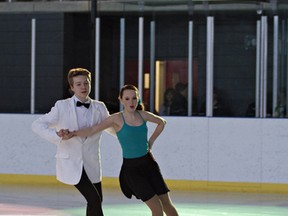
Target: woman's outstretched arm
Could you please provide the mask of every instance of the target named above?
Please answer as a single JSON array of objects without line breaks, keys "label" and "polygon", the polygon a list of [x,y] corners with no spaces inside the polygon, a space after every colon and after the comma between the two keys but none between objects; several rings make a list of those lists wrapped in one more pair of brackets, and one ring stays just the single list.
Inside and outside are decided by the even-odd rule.
[{"label": "woman's outstretched arm", "polygon": [[87,137],[104,130],[110,127],[113,127],[114,120],[114,116],[112,115],[110,116],[100,123],[91,127],[85,128],[72,132],[74,136]]}]

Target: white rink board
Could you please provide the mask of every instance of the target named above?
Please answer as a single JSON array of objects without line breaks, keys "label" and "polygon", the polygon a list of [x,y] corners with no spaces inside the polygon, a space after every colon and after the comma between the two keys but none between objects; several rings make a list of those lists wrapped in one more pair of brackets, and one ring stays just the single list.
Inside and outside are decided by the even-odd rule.
[{"label": "white rink board", "polygon": [[[165,178],[179,180],[237,182],[274,183],[288,183],[288,119],[227,118],[189,117],[165,117],[167,124],[165,130],[156,141],[153,150]],[[0,174],[7,174],[55,175],[55,162],[54,158],[56,147],[34,134],[31,130],[31,122],[41,115],[28,114],[0,114],[0,135],[2,139],[0,147]],[[103,132],[101,148],[103,177],[118,177],[119,170],[122,162],[121,150],[117,139]],[[154,125],[148,124],[150,132],[154,129]]]}]

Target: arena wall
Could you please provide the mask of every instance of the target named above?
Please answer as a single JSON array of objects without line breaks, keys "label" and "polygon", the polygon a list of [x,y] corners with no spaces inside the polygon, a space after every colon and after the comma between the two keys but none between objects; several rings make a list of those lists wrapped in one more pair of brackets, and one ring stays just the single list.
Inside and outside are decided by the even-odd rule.
[{"label": "arena wall", "polygon": [[[179,188],[189,189],[203,189],[252,191],[287,192],[288,172],[288,128],[287,119],[230,118],[186,117],[164,117],[167,121],[167,126],[154,145],[153,152],[161,168],[164,178],[172,185]],[[42,139],[31,131],[31,122],[40,115],[24,114],[0,114],[0,134],[1,138],[0,151],[0,184],[15,181],[24,181],[24,179],[35,179],[35,175],[41,179],[48,178],[55,179],[55,154],[56,146]],[[122,160],[120,147],[116,138],[103,132],[101,148],[103,175],[104,181],[117,184],[117,180]],[[154,125],[149,124],[149,131],[153,131]]]}]

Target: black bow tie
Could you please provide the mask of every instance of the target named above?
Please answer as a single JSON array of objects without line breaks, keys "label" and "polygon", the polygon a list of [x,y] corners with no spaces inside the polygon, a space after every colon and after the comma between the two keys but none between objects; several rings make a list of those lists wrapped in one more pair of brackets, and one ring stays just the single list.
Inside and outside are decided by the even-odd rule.
[{"label": "black bow tie", "polygon": [[90,105],[90,103],[83,103],[79,101],[77,101],[76,106],[78,107],[82,106],[82,105],[88,109]]}]

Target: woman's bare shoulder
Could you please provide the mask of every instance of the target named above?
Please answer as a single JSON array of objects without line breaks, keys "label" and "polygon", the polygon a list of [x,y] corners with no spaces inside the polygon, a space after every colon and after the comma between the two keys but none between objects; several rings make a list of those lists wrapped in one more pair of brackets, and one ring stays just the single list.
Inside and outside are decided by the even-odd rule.
[{"label": "woman's bare shoulder", "polygon": [[120,130],[123,125],[123,119],[120,112],[116,113],[115,113],[110,116],[110,117],[113,122],[114,128],[116,132]]},{"label": "woman's bare shoulder", "polygon": [[158,123],[160,121],[165,121],[162,117],[155,114],[151,112],[147,111],[143,110],[145,111],[141,110],[143,111],[140,111],[141,116],[147,121],[152,121],[150,122]]},{"label": "woman's bare shoulder", "polygon": [[118,122],[122,120],[122,117],[120,112],[116,112],[118,113],[114,113],[109,116],[110,119],[114,122]]},{"label": "woman's bare shoulder", "polygon": [[112,118],[117,118],[121,117],[121,116],[120,112],[116,112],[118,113],[114,113],[109,116]]},{"label": "woman's bare shoulder", "polygon": [[143,110],[138,110],[138,111],[142,117],[146,117],[152,114],[153,113]]}]

